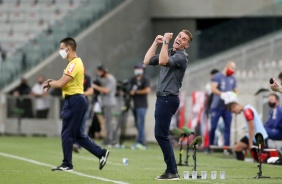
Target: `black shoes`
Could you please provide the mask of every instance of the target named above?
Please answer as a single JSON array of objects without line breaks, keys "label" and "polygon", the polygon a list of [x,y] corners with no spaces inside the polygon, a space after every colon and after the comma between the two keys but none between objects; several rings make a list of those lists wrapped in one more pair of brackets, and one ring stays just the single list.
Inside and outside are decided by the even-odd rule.
[{"label": "black shoes", "polygon": [[169,173],[166,173],[162,174],[162,175],[155,178],[157,180],[179,180],[180,178],[179,174],[178,173],[174,174]]},{"label": "black shoes", "polygon": [[109,155],[110,151],[109,153],[109,150],[106,150],[105,154],[99,159],[99,169],[102,170],[105,165],[107,161],[107,159]]},{"label": "black shoes", "polygon": [[61,165],[62,166],[59,166],[52,168],[52,171],[63,171],[72,172],[73,170],[73,168],[71,167],[69,167]]}]

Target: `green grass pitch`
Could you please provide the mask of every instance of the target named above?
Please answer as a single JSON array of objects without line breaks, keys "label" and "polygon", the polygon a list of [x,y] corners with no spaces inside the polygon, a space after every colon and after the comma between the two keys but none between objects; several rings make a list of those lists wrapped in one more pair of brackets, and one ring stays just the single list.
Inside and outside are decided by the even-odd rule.
[{"label": "green grass pitch", "polygon": [[[244,162],[236,161],[233,155],[227,156],[222,153],[212,153],[210,156],[200,152],[197,155],[197,171],[207,171],[208,179],[204,180],[199,179],[195,180],[190,179],[185,181],[183,178],[183,171],[192,171],[192,166],[179,166],[178,169],[182,180],[176,181],[156,181],[154,178],[164,172],[165,166],[160,148],[155,144],[150,144],[147,150],[131,150],[129,147],[133,142],[126,142],[128,148],[124,149],[117,149],[111,148],[108,163],[101,172],[98,168],[98,159],[85,150],[78,154],[73,154],[74,173],[62,172],[52,172],[50,167],[60,165],[62,158],[61,143],[60,138],[24,137],[8,137],[2,136],[0,139],[0,184],[59,184],[61,183],[74,184],[112,183],[104,180],[109,180],[135,184],[176,183],[220,183],[241,184],[259,183],[263,184],[282,183],[282,167],[273,165],[263,164],[263,175],[273,177],[270,179],[253,179],[258,170],[257,163]],[[210,171],[217,171],[218,180],[210,180]],[[226,180],[219,180],[219,171],[226,171]],[[122,163],[122,158],[128,158],[129,163],[126,167]],[[190,153],[189,164],[193,164],[192,153]],[[178,161],[178,148],[175,149],[176,158]]]}]

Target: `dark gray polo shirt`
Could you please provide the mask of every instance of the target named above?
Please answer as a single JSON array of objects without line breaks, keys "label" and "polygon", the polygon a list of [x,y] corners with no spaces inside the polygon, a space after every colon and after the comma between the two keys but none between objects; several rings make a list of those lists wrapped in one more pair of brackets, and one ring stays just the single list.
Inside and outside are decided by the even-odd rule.
[{"label": "dark gray polo shirt", "polygon": [[[179,90],[182,85],[183,78],[187,67],[188,59],[188,54],[184,51],[186,50],[176,50],[175,53],[170,49],[168,50],[169,58],[168,62],[166,66],[161,66],[158,82],[157,92],[167,92],[173,95],[177,95],[179,94]],[[159,65],[159,54],[157,54],[150,59],[149,65]]]}]

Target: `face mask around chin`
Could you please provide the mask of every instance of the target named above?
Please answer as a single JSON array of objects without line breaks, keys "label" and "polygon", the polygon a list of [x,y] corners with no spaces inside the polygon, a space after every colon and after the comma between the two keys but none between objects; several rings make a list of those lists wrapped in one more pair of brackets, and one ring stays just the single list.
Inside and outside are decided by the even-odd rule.
[{"label": "face mask around chin", "polygon": [[143,70],[137,70],[139,69],[135,70],[134,71],[134,75],[137,76],[143,75]]},{"label": "face mask around chin", "polygon": [[229,76],[233,75],[234,74],[234,70],[231,70],[229,67],[226,72],[226,75]]},{"label": "face mask around chin", "polygon": [[68,54],[69,53],[65,51],[67,50],[61,49],[59,52],[59,53],[63,59],[66,59]]},{"label": "face mask around chin", "polygon": [[268,102],[268,104],[270,108],[274,108],[276,105],[276,103],[274,102]]}]

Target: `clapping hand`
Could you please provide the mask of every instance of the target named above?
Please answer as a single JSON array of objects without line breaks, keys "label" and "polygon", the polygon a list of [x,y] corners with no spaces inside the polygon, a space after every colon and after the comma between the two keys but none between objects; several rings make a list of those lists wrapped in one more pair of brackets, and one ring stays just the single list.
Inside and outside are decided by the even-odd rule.
[{"label": "clapping hand", "polygon": [[173,37],[173,33],[168,33],[168,32],[164,34],[163,39],[164,41],[168,41],[169,42]]},{"label": "clapping hand", "polygon": [[156,35],[155,42],[158,44],[163,43],[163,36],[162,35],[158,35],[157,37]]},{"label": "clapping hand", "polygon": [[269,84],[272,90],[275,91],[279,92],[280,91],[280,87],[279,83],[274,79],[276,78],[271,78],[270,80],[270,84]]}]

